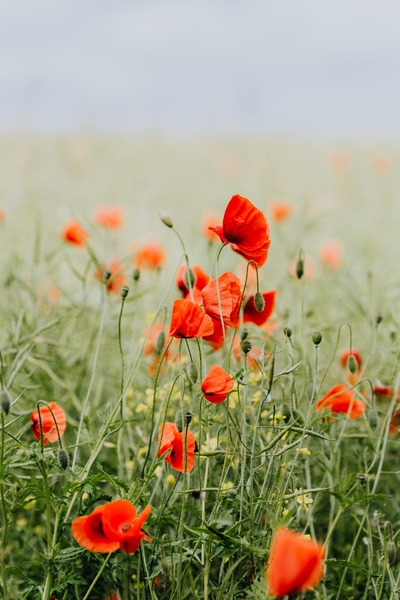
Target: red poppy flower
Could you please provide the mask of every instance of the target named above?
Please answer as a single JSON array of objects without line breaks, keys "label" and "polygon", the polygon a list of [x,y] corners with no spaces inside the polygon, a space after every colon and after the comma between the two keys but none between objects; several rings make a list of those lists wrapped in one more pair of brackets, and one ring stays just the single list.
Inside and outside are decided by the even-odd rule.
[{"label": "red poppy flower", "polygon": [[41,430],[42,432],[44,445],[58,441],[57,429],[55,423],[57,424],[60,437],[62,437],[66,428],[66,416],[64,410],[59,405],[54,402],[51,402],[46,405],[41,406],[32,413],[30,418],[32,422],[31,431],[37,440],[41,440]]},{"label": "red poppy flower", "polygon": [[[183,473],[185,472],[189,473],[193,469],[195,462],[196,441],[191,431],[186,427],[183,432],[179,432],[175,424],[171,422],[166,422],[163,426],[161,423],[159,434],[159,442],[160,448],[158,452],[158,457],[160,457],[167,451],[169,452],[165,457],[165,461],[169,463],[176,470]],[[184,450],[186,450],[186,466],[185,463],[185,454]]]},{"label": "red poppy flower", "polygon": [[363,401],[355,398],[353,391],[342,385],[335,385],[316,403],[316,410],[319,412],[329,409],[331,413],[345,413],[352,419],[360,418],[366,410],[366,406]]},{"label": "red poppy flower", "polygon": [[123,220],[123,212],[119,207],[115,206],[103,206],[98,208],[94,211],[93,218],[94,222],[103,227],[107,229],[118,229],[122,226]]},{"label": "red poppy flower", "polygon": [[[393,387],[387,386],[374,386],[373,389],[374,394],[382,398],[389,398],[389,399],[393,398],[394,394],[395,394],[395,390]],[[400,390],[397,391],[397,396],[400,396]]]},{"label": "red poppy flower", "polygon": [[6,214],[5,216],[5,211],[2,209],[0,209],[0,222],[2,222],[5,220]]},{"label": "red poppy flower", "polygon": [[[95,275],[96,279],[100,281],[105,281],[106,288],[107,292],[115,294],[119,294],[122,287],[127,284],[127,279],[124,273],[123,266],[119,263],[117,259],[113,259],[104,269],[100,269],[96,271]],[[105,274],[109,274],[109,276],[104,280]]]},{"label": "red poppy flower", "polygon": [[324,264],[330,268],[335,269],[339,269],[342,265],[342,261],[343,247],[341,242],[337,239],[332,239],[324,241],[319,247],[319,255],[320,259]]},{"label": "red poppy flower", "polygon": [[[196,266],[189,267],[194,277],[194,280],[192,284],[192,289],[193,297],[195,302],[201,303],[202,299],[201,295],[201,291],[208,282],[210,278],[200,266],[194,265]],[[190,293],[187,278],[187,268],[184,264],[179,268],[176,279],[176,283],[178,287],[182,293],[184,298],[190,298]]]},{"label": "red poppy flower", "polygon": [[318,585],[323,575],[325,551],[323,545],[305,537],[297,532],[281,527],[276,530],[272,543],[266,573],[266,580],[269,593],[275,598],[309,590]]},{"label": "red poppy flower", "polygon": [[154,241],[149,243],[143,244],[140,246],[133,247],[133,251],[137,253],[133,262],[138,269],[147,269],[154,270],[159,269],[165,264],[165,250],[159,242]]},{"label": "red poppy flower", "polygon": [[132,553],[136,551],[142,539],[151,540],[141,529],[151,510],[151,505],[146,506],[138,517],[134,506],[127,500],[117,500],[97,507],[90,515],[79,517],[72,522],[72,533],[77,542],[86,549],[92,552],[112,552],[119,548],[126,553]]},{"label": "red poppy flower", "polygon": [[238,195],[234,195],[230,200],[224,214],[222,226],[210,227],[211,231],[215,231],[219,236],[222,243],[228,242],[232,245],[232,249],[241,255],[247,260],[254,260],[258,267],[262,266],[266,261],[270,243],[269,232],[269,226],[262,212],[258,209],[247,199]]},{"label": "red poppy flower", "polygon": [[282,221],[286,219],[292,215],[294,209],[292,203],[285,201],[276,200],[269,203],[269,207],[271,215],[274,221],[278,222]]},{"label": "red poppy flower", "polygon": [[186,299],[179,299],[174,301],[170,330],[170,336],[180,338],[195,338],[210,335],[214,332],[214,326],[212,320],[206,313],[203,307],[197,305]]},{"label": "red poppy flower", "polygon": [[226,399],[227,395],[233,389],[235,381],[230,378],[228,373],[217,364],[214,364],[203,381],[201,388],[206,399],[214,404],[218,404],[222,402]]},{"label": "red poppy flower", "polygon": [[85,247],[88,234],[76,220],[72,220],[68,223],[67,223],[61,232],[61,235],[66,242],[73,244],[79,247]]},{"label": "red poppy flower", "polygon": [[241,297],[241,290],[240,281],[232,272],[226,272],[218,278],[218,290],[216,279],[212,279],[202,290],[203,306],[207,314],[215,320],[221,320],[221,314],[224,324],[237,329],[239,325],[239,313]]},{"label": "red poppy flower", "polygon": [[254,302],[255,298],[254,294],[245,301],[243,315],[243,322],[251,322],[259,326],[263,325],[268,319],[271,315],[273,311],[275,302],[276,290],[266,292],[262,293],[263,298],[265,304],[263,309],[260,313],[256,308]]}]

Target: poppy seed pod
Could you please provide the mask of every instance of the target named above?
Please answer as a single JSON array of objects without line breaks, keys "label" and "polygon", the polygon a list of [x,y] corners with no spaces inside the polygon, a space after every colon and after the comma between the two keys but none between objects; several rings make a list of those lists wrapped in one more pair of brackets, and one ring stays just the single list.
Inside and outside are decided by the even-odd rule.
[{"label": "poppy seed pod", "polygon": [[159,215],[161,220],[167,227],[172,228],[173,228],[173,225],[172,220],[168,213],[164,212],[160,212]]},{"label": "poppy seed pod", "polygon": [[128,296],[129,291],[129,287],[127,286],[123,286],[120,291],[120,294],[123,300],[124,299]]},{"label": "poppy seed pod", "polygon": [[11,405],[11,397],[8,391],[3,389],[0,393],[0,403],[1,409],[6,416],[9,414]]},{"label": "poppy seed pod", "polygon": [[265,301],[263,295],[259,292],[257,291],[254,297],[254,304],[258,312],[262,312],[264,309],[265,305]]},{"label": "poppy seed pod", "polygon": [[312,340],[315,346],[317,346],[321,343],[322,339],[322,336],[320,332],[316,331],[317,332],[314,332],[312,336]]},{"label": "poppy seed pod", "polygon": [[67,469],[69,465],[69,457],[68,453],[65,448],[61,447],[58,452],[58,462],[60,466],[63,470]]},{"label": "poppy seed pod", "polygon": [[248,340],[243,340],[241,344],[241,349],[244,354],[247,355],[251,349],[252,345],[250,341]]}]

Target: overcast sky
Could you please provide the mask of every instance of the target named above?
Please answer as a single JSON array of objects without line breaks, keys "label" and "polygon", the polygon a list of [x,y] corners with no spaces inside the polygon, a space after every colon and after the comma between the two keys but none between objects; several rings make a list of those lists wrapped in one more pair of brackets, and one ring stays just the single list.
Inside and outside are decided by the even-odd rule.
[{"label": "overcast sky", "polygon": [[211,133],[306,136],[310,137],[367,136],[400,139],[400,0],[16,0],[0,0],[0,131],[27,130],[50,132],[86,130],[188,134]]}]

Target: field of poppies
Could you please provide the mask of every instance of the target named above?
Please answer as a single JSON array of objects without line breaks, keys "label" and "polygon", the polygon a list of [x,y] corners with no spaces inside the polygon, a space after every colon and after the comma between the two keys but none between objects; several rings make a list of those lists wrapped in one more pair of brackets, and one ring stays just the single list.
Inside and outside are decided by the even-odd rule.
[{"label": "field of poppies", "polygon": [[398,541],[400,514],[399,476],[400,380],[399,172],[400,152],[395,148],[372,145],[339,147],[285,142],[90,138],[34,139],[2,138],[0,144],[4,172],[0,182],[2,272],[0,369],[1,437],[0,459],[1,587],[3,600],[104,600],[165,599],[239,600],[305,597],[323,599],[396,599],[400,592]]}]

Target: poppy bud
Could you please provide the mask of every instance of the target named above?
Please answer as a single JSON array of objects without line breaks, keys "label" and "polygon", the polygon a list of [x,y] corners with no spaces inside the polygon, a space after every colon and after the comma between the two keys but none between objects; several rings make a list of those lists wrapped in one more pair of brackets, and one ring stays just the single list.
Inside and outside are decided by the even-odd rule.
[{"label": "poppy bud", "polygon": [[350,354],[348,358],[347,366],[349,370],[352,374],[355,374],[357,371],[357,362],[353,354]]},{"label": "poppy bud", "polygon": [[367,476],[363,473],[360,473],[356,476],[358,480],[359,481],[361,486],[363,486],[365,485],[367,480]]},{"label": "poppy bud", "polygon": [[250,351],[252,346],[251,342],[247,340],[243,340],[241,343],[241,349],[244,354],[247,355],[249,351]]},{"label": "poppy bud", "polygon": [[184,279],[186,286],[190,289],[192,289],[196,280],[195,275],[191,269],[190,268],[186,270],[184,278]]},{"label": "poppy bud", "polygon": [[158,354],[161,354],[162,350],[163,350],[165,342],[165,335],[164,331],[161,331],[158,335],[156,339],[155,347]]},{"label": "poppy bud", "polygon": [[167,227],[172,228],[173,228],[173,225],[172,220],[168,213],[162,211],[159,214],[161,220]]},{"label": "poppy bud", "polygon": [[243,328],[240,333],[241,342],[242,341],[244,341],[248,336],[248,330],[245,328]]},{"label": "poppy bud", "polygon": [[140,273],[139,269],[135,268],[133,271],[132,276],[133,279],[136,283],[140,278]]},{"label": "poppy bud", "polygon": [[161,560],[160,565],[164,574],[167,575],[169,574],[171,567],[171,562],[169,558],[166,557]]},{"label": "poppy bud", "polygon": [[289,327],[285,327],[283,331],[286,337],[290,339],[292,335],[292,329]]},{"label": "poppy bud", "polygon": [[387,543],[386,547],[386,551],[389,564],[392,565],[396,562],[397,551],[397,547],[395,542],[393,540],[389,540]]},{"label": "poppy bud", "polygon": [[175,424],[177,428],[180,433],[183,431],[184,427],[188,427],[192,419],[192,415],[189,411],[184,413],[180,410],[178,410],[175,415]]},{"label": "poppy bud", "polygon": [[217,463],[222,464],[225,462],[225,453],[221,446],[216,446],[214,450],[217,452],[219,452],[219,454],[216,454],[214,458]]},{"label": "poppy bud", "polygon": [[111,278],[112,274],[109,270],[105,270],[103,274],[103,282],[105,283]]},{"label": "poppy bud", "polygon": [[296,263],[296,275],[298,279],[301,279],[304,273],[304,259],[303,259],[300,254],[299,257]]},{"label": "poppy bud", "polygon": [[312,336],[312,340],[315,346],[317,346],[321,343],[322,339],[322,336],[320,332],[316,331],[317,332],[314,332]]},{"label": "poppy bud", "polygon": [[6,416],[9,414],[11,405],[11,398],[9,392],[6,390],[4,390],[0,392],[0,405],[3,412]]},{"label": "poppy bud", "polygon": [[257,291],[254,297],[254,304],[258,312],[262,312],[264,309],[265,305],[265,301],[263,295],[259,292]]},{"label": "poppy bud", "polygon": [[122,299],[125,299],[128,295],[129,291],[129,287],[127,286],[123,286],[120,291],[120,292]]},{"label": "poppy bud", "polygon": [[375,318],[375,321],[376,325],[379,325],[383,319],[383,315],[380,313],[378,313]]},{"label": "poppy bud", "polygon": [[189,365],[188,372],[190,380],[194,385],[197,382],[198,378],[198,370],[196,364],[193,362],[192,361]]},{"label": "poppy bud", "polygon": [[373,409],[372,409],[368,411],[368,421],[370,426],[373,431],[375,431],[378,425],[379,421],[379,417],[377,411]]},{"label": "poppy bud", "polygon": [[58,452],[58,462],[60,466],[63,470],[67,469],[69,465],[69,457],[68,453],[64,447],[61,447]]}]

